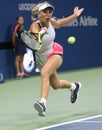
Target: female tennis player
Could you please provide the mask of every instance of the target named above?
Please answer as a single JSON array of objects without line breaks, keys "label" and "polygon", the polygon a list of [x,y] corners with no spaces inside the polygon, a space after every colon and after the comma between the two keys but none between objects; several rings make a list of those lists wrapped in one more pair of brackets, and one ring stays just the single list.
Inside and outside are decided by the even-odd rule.
[{"label": "female tennis player", "polygon": [[24,72],[23,61],[24,54],[26,53],[26,47],[22,41],[21,40],[21,35],[22,29],[24,26],[24,18],[21,16],[19,16],[15,19],[17,20],[17,24],[15,25],[13,33],[12,40],[15,50],[16,59],[15,60],[15,64],[17,75],[18,78],[27,77],[28,75]]},{"label": "female tennis player", "polygon": [[37,6],[33,8],[32,12],[33,16],[34,14],[38,14],[38,20],[32,23],[31,28],[30,26],[30,31],[35,34],[38,33],[42,34],[42,45],[41,49],[35,52],[36,59],[37,65],[41,71],[41,97],[40,101],[36,101],[34,104],[34,106],[40,116],[45,116],[46,114],[46,101],[48,97],[50,89],[50,86],[55,89],[63,88],[70,89],[71,91],[71,102],[73,103],[76,101],[79,89],[81,86],[81,84],[79,83],[72,83],[68,81],[64,80],[60,80],[58,77],[56,70],[61,66],[63,59],[62,60],[63,54],[63,47],[59,44],[55,42],[54,43],[55,35],[55,28],[60,28],[62,27],[77,17],[80,16],[84,9],[79,9],[79,7],[75,7],[74,9],[74,13],[68,17],[62,19],[57,21],[53,17],[52,19],[53,10],[54,12],[54,7],[50,4],[48,2],[44,2],[42,3],[38,3],[38,5]]}]

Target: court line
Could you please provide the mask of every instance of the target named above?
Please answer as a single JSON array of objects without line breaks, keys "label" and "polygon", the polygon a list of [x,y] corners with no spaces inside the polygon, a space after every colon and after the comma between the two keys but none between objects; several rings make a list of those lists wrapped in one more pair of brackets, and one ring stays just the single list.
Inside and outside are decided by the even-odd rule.
[{"label": "court line", "polygon": [[[49,126],[36,129],[33,130],[46,130],[47,129],[56,127],[69,124],[75,123],[87,120],[97,118],[102,117],[102,113],[101,115],[98,115],[90,117],[80,119],[76,120],[63,123]],[[101,121],[101,123],[102,123],[102,122]]]}]

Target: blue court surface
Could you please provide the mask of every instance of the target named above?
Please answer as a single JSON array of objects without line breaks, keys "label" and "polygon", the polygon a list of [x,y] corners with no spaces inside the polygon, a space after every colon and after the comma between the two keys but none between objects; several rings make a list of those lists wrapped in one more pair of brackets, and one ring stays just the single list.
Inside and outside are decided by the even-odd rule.
[{"label": "blue court surface", "polygon": [[77,120],[70,122],[68,122],[64,123],[51,126],[42,128],[40,129],[35,129],[38,130],[102,130],[102,115],[97,115],[99,116],[95,116],[87,118]]}]

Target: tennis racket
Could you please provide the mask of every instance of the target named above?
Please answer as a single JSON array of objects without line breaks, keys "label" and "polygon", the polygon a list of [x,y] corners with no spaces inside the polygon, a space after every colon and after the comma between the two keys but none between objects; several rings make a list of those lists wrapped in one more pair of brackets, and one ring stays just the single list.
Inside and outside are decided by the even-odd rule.
[{"label": "tennis racket", "polygon": [[25,45],[29,48],[33,50],[38,51],[41,49],[42,45],[42,35],[40,33],[36,34],[29,32],[31,31],[26,31],[24,30],[21,34],[21,38]]}]

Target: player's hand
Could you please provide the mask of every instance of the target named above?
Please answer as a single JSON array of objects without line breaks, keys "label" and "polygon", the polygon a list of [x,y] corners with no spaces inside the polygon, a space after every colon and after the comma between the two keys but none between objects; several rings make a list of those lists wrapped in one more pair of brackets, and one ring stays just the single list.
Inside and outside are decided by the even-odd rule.
[{"label": "player's hand", "polygon": [[45,27],[41,28],[41,31],[39,32],[43,32],[40,34],[44,35],[43,34],[47,33],[48,29]]},{"label": "player's hand", "polygon": [[42,41],[42,39],[43,35],[47,33],[48,29],[46,27],[42,27],[44,28],[41,28],[41,30],[38,34],[37,36],[38,38],[38,42],[41,43]]},{"label": "player's hand", "polygon": [[79,9],[79,7],[75,7],[74,9],[74,13],[75,17],[77,17],[81,15],[81,14],[84,10],[84,8]]}]

